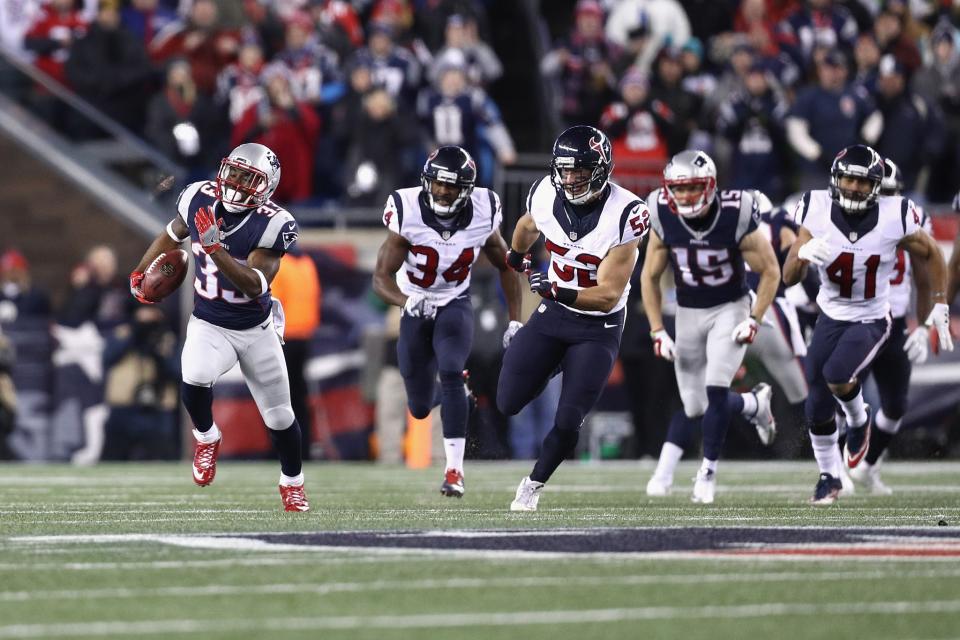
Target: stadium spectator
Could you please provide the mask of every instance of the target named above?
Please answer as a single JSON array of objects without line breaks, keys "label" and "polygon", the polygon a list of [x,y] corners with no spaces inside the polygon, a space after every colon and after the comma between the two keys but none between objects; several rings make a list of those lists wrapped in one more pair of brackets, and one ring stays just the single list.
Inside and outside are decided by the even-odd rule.
[{"label": "stadium spectator", "polygon": [[216,102],[221,108],[225,108],[231,123],[235,125],[249,108],[259,102],[265,95],[261,77],[264,66],[264,53],[262,47],[255,41],[246,41],[240,46],[237,62],[228,65],[219,75],[217,79]]},{"label": "stadium spectator", "polygon": [[677,123],[672,112],[660,100],[650,100],[648,78],[639,68],[635,67],[627,71],[620,83],[622,99],[608,106],[600,120],[600,128],[610,137],[615,163],[614,176],[618,183],[636,193],[646,194],[658,184],[662,168],[668,158],[667,139]]},{"label": "stadium spectator", "polygon": [[847,8],[832,0],[803,0],[802,4],[782,20],[778,26],[778,38],[782,49],[790,55],[806,75],[815,69],[818,61],[814,57],[814,53],[818,48],[830,50],[838,49],[846,53],[851,50],[858,32],[858,25]]},{"label": "stadium spectator", "polygon": [[67,79],[64,67],[69,56],[71,47],[76,40],[85,34],[87,27],[87,22],[76,8],[74,0],[50,0],[41,10],[40,14],[25,35],[24,42],[25,49],[35,55],[34,63],[36,67],[60,83],[65,83]]},{"label": "stadium spectator", "polygon": [[918,173],[934,158],[939,157],[944,142],[944,133],[938,112],[922,97],[909,90],[906,83],[906,71],[894,56],[887,54],[882,58],[879,66],[878,89],[876,100],[879,111],[883,118],[882,131],[875,145],[876,151],[884,157],[892,160],[902,169],[904,185],[903,190],[908,193],[914,189]]},{"label": "stadium spectator", "polygon": [[691,38],[681,47],[681,62],[683,69],[683,79],[682,84],[685,89],[703,100],[712,95],[716,89],[718,82],[717,78],[714,74],[703,67],[703,58],[704,54],[702,42],[697,38]]},{"label": "stadium spectator", "polygon": [[864,90],[868,95],[873,95],[876,90],[876,85],[881,52],[873,33],[862,33],[858,36],[854,50],[855,72],[853,80],[853,85]]},{"label": "stadium spectator", "polygon": [[129,4],[121,10],[121,23],[124,29],[142,43],[143,48],[147,49],[158,33],[178,20],[175,12],[161,5],[158,0],[130,0]]},{"label": "stadium spectator", "polygon": [[701,113],[703,102],[700,97],[683,88],[683,69],[680,49],[667,46],[658,55],[655,67],[655,73],[650,94],[651,99],[663,105],[661,112],[666,120],[669,112],[674,124],[669,130],[664,132],[667,137],[668,154],[672,155],[683,150],[696,126]]},{"label": "stadium spectator", "polygon": [[717,84],[713,92],[704,98],[704,109],[708,117],[716,113],[721,103],[728,102],[736,95],[741,93],[744,89],[746,75],[758,57],[751,45],[741,43],[734,48],[729,58],[729,64],[720,74]]},{"label": "stadium spectator", "polygon": [[344,88],[337,70],[337,57],[335,52],[320,44],[313,37],[313,23],[306,13],[296,12],[287,23],[286,30],[285,48],[277,54],[276,61],[285,64],[290,72],[291,88],[297,101],[317,105],[333,102],[343,96]]},{"label": "stadium spectator", "polygon": [[751,46],[761,57],[776,57],[780,51],[780,46],[777,36],[777,24],[770,14],[768,0],[743,0],[739,5],[734,21],[734,30],[745,37],[745,42]]},{"label": "stadium spectator", "polygon": [[614,70],[620,72],[632,67],[649,74],[649,60],[645,60],[643,56],[650,42],[650,35],[649,21],[642,12],[638,23],[626,35],[626,40],[622,49],[620,59]]},{"label": "stadium spectator", "polygon": [[[734,20],[740,0],[678,0],[683,8],[689,23],[692,37],[696,38],[705,43],[718,34],[732,31],[734,27]],[[681,45],[685,40],[671,41],[675,45]]]},{"label": "stadium spectator", "polygon": [[647,69],[652,65],[660,50],[667,45],[678,47],[689,40],[692,34],[689,18],[678,0],[622,0],[614,5],[606,22],[606,37],[617,46],[624,47],[631,31],[647,22],[649,26],[650,36],[643,52],[635,63],[642,69]]},{"label": "stadium spectator", "polygon": [[426,90],[421,94],[417,110],[433,147],[456,145],[465,148],[478,163],[478,184],[491,184],[493,163],[485,144],[492,148],[499,162],[508,165],[515,162],[516,154],[512,139],[502,120],[497,106],[482,89],[470,86],[467,80],[463,59],[443,65],[437,73],[437,86]]},{"label": "stadium spectator", "polygon": [[41,323],[45,322],[49,317],[51,312],[50,300],[47,294],[33,286],[28,262],[24,255],[16,249],[9,249],[0,256],[0,324],[14,323],[19,319]]},{"label": "stadium spectator", "polygon": [[285,45],[285,24],[279,17],[273,5],[263,0],[243,0],[243,9],[246,20],[245,24],[241,27],[241,43],[257,42],[261,47],[266,59],[272,59]]},{"label": "stadium spectator", "polygon": [[882,124],[872,100],[863,91],[851,88],[846,84],[847,73],[846,60],[838,50],[830,50],[817,66],[819,82],[816,86],[811,86],[801,89],[786,121],[788,139],[793,150],[801,158],[800,173],[801,189],[820,189],[828,181],[830,164],[839,151],[862,140],[870,144],[876,142]]},{"label": "stadium spectator", "polygon": [[211,98],[199,93],[193,79],[189,63],[184,60],[175,60],[168,66],[166,86],[163,92],[154,95],[148,108],[146,130],[146,138],[170,159],[189,170],[191,175],[190,182],[203,179],[214,162],[222,156],[221,144],[227,132],[223,130],[222,115]]},{"label": "stadium spectator", "polygon": [[458,14],[453,14],[448,18],[445,33],[445,45],[436,55],[437,60],[443,60],[449,51],[457,51],[461,52],[466,62],[467,76],[471,83],[484,88],[499,78],[503,73],[503,67],[498,57],[492,48],[486,43],[479,39],[475,17]]},{"label": "stadium spectator", "polygon": [[209,95],[213,93],[218,75],[224,67],[235,60],[240,44],[239,34],[235,31],[217,28],[218,14],[217,4],[211,0],[194,0],[187,20],[182,20],[172,24],[158,34],[150,45],[150,54],[154,61],[162,63],[176,57],[184,57],[190,61],[196,85],[200,91]]},{"label": "stadium spectator", "polygon": [[16,58],[26,62],[30,62],[30,56],[25,46],[25,38],[27,33],[34,25],[41,13],[41,6],[34,0],[0,0],[0,46]]},{"label": "stadium spectator", "polygon": [[166,324],[163,311],[155,305],[138,305],[132,314],[131,321],[117,327],[106,336],[103,355],[104,377],[104,396],[109,412],[104,425],[103,448],[98,458],[105,461],[150,460],[172,459],[176,457],[178,437],[177,420],[177,391],[180,365],[176,337]]},{"label": "stadium spectator", "polygon": [[394,38],[393,27],[386,23],[381,22],[369,25],[368,46],[355,53],[355,62],[368,65],[371,69],[374,83],[384,87],[396,100],[400,108],[407,109],[413,107],[416,101],[416,91],[420,85],[421,77],[420,65],[410,52],[396,45]]},{"label": "stadium spectator", "polygon": [[360,19],[355,9],[346,0],[308,0],[307,6],[318,29],[320,42],[338,53],[340,60],[344,60],[364,44],[364,34]]},{"label": "stadium spectator", "polygon": [[939,109],[944,120],[944,132],[943,151],[932,164],[927,191],[928,197],[934,201],[948,201],[957,188],[956,176],[960,173],[960,57],[956,47],[954,26],[947,21],[941,21],[931,33],[930,43],[932,51],[930,61],[914,75],[912,87],[914,92]]},{"label": "stadium spectator", "polygon": [[306,377],[310,342],[320,323],[320,317],[322,288],[313,258],[295,245],[282,257],[279,270],[271,284],[272,295],[282,302],[285,318],[285,329],[283,337],[283,348],[290,386],[291,400],[295,417],[301,428],[303,460],[308,460],[312,458],[313,414],[310,408],[309,390]]},{"label": "stadium spectator", "polygon": [[574,30],[569,39],[561,42],[552,50],[546,54],[541,62],[541,70],[543,74],[556,80],[559,85],[560,114],[565,126],[597,123],[605,105],[616,98],[617,79],[614,70],[621,55],[620,48],[605,38],[603,30],[603,10],[597,0],[580,0],[577,4]]},{"label": "stadium spectator", "polygon": [[405,165],[412,154],[411,149],[417,144],[416,125],[402,112],[398,111],[395,100],[384,88],[378,87],[363,95],[361,111],[358,118],[354,120],[346,159],[347,201],[354,206],[376,206],[384,202],[391,191],[410,177]]},{"label": "stadium spectator", "polygon": [[893,55],[909,76],[920,67],[922,62],[918,48],[906,32],[905,26],[906,18],[906,8],[901,0],[889,0],[884,5],[882,10],[875,19],[873,31],[880,49],[883,54]]},{"label": "stadium spectator", "polygon": [[114,249],[106,245],[99,245],[90,249],[83,260],[73,268],[70,277],[70,290],[64,303],[57,314],[57,323],[74,329],[86,323],[94,323],[99,330],[108,330],[127,320],[126,300],[129,296],[128,287],[118,278],[117,265],[117,257]]},{"label": "stadium spectator", "polygon": [[264,70],[265,96],[246,111],[234,128],[231,138],[231,145],[235,146],[245,142],[256,142],[267,146],[275,152],[283,169],[283,178],[273,196],[274,200],[285,203],[302,201],[311,197],[315,148],[321,124],[318,116],[311,105],[295,100],[290,83],[289,71],[281,63],[274,63]]},{"label": "stadium spectator", "polygon": [[757,58],[746,75],[743,90],[735,94],[720,106],[717,127],[718,133],[729,140],[734,149],[731,165],[730,189],[759,189],[778,202],[787,194],[784,179],[787,171],[785,120],[789,107],[783,95],[770,84],[766,65]]}]

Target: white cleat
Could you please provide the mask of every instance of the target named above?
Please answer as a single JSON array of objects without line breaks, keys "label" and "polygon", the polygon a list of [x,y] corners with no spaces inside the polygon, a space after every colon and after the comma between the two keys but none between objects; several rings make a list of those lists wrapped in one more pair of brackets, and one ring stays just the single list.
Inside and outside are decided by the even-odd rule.
[{"label": "white cleat", "polygon": [[665,497],[671,495],[672,480],[664,480],[653,475],[646,485],[646,494],[651,497]]},{"label": "white cleat", "polygon": [[841,488],[837,496],[838,497],[848,497],[854,495],[856,491],[854,482],[851,478],[851,475],[846,468],[846,465],[841,465],[839,475],[838,477],[841,484]]},{"label": "white cleat", "polygon": [[771,409],[772,389],[770,385],[766,383],[760,383],[751,390],[757,401],[758,407],[754,417],[749,420],[754,424],[761,443],[765,446],[769,446],[774,440],[776,436],[776,423]]},{"label": "white cleat", "polygon": [[708,469],[700,469],[696,474],[693,492],[691,499],[694,503],[707,504],[712,504],[714,500],[716,488],[716,473]]},{"label": "white cleat", "polygon": [[880,459],[876,464],[870,465],[864,461],[856,467],[848,472],[851,479],[857,483],[868,489],[871,494],[876,495],[887,496],[892,495],[893,491],[889,486],[884,483],[880,477]]},{"label": "white cleat", "polygon": [[512,502],[510,507],[511,511],[536,511],[538,506],[539,497],[544,487],[544,483],[533,481],[528,477],[524,477],[517,489],[515,498]]}]

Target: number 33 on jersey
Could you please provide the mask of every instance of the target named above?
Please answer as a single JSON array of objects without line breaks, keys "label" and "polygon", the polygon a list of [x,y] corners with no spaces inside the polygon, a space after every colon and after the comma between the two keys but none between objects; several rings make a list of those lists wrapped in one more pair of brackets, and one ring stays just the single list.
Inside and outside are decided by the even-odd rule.
[{"label": "number 33 on jersey", "polygon": [[469,201],[452,222],[441,221],[419,196],[423,192],[420,187],[396,190],[388,197],[383,214],[383,223],[387,228],[403,237],[410,245],[404,264],[396,276],[398,286],[405,295],[421,294],[429,296],[438,306],[442,306],[467,291],[470,283],[471,268],[490,235],[499,229],[502,219],[499,197],[493,191],[483,188],[474,189]]}]

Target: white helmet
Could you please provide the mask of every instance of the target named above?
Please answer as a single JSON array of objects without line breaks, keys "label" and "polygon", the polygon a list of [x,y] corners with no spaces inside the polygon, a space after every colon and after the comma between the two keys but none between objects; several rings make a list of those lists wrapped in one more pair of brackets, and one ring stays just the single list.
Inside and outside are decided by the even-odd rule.
[{"label": "white helmet", "polygon": [[763,217],[768,216],[774,209],[773,203],[765,193],[758,189],[752,189],[751,192],[758,207],[758,213]]},{"label": "white helmet", "polygon": [[227,157],[222,160],[216,181],[216,196],[223,204],[228,212],[238,213],[251,208],[258,207],[265,203],[277,188],[281,174],[280,162],[275,153],[266,146],[255,143],[247,143],[237,146]]},{"label": "white helmet", "polygon": [[[675,213],[683,217],[693,218],[704,214],[715,198],[717,189],[717,170],[714,162],[704,151],[694,150],[685,150],[673,156],[663,171],[663,187],[666,194],[669,207]],[[673,188],[679,185],[688,185],[700,183],[703,187],[700,197],[693,204],[682,204],[677,201]]]}]

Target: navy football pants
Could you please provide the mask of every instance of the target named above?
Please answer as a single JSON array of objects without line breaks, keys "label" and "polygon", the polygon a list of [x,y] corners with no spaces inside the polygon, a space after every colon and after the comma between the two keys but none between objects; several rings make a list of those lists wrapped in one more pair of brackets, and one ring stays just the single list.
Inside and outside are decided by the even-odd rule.
[{"label": "navy football pants", "polygon": [[870,369],[876,383],[880,399],[880,404],[884,414],[892,420],[899,420],[905,415],[907,408],[907,397],[912,366],[904,350],[904,345],[906,338],[906,318],[900,317],[893,320],[890,338],[871,365]]}]

